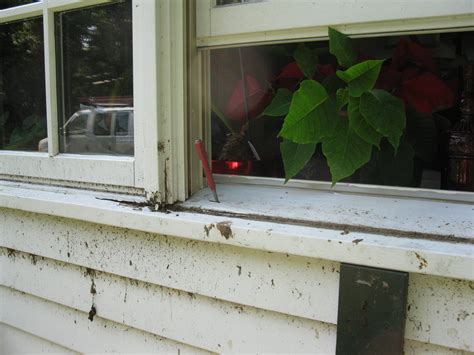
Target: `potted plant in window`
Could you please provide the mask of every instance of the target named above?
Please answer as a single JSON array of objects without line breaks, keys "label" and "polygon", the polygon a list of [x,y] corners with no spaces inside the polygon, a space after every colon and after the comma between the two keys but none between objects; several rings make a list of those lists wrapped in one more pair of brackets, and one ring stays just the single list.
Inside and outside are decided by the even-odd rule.
[{"label": "potted plant in window", "polygon": [[[333,185],[357,172],[368,182],[402,185],[414,185],[415,168],[414,163],[415,155],[424,149],[416,139],[419,134],[430,135],[433,131],[429,121],[420,118],[420,113],[429,114],[438,108],[452,105],[454,98],[452,92],[433,72],[434,63],[428,52],[415,43],[405,40],[401,41],[390,61],[374,59],[361,60],[350,38],[337,30],[329,27],[329,52],[336,57],[338,66],[319,64],[317,52],[303,44],[298,45],[294,53],[295,62],[286,64],[278,78],[282,79],[295,78],[297,81],[287,81],[279,87],[273,99],[263,112],[263,116],[284,117],[283,126],[279,133],[281,140],[280,148],[285,171],[286,181],[296,176],[314,156],[315,152],[321,151],[327,163]],[[429,136],[425,138],[432,143],[433,139]],[[414,69],[409,63],[417,64]]]}]

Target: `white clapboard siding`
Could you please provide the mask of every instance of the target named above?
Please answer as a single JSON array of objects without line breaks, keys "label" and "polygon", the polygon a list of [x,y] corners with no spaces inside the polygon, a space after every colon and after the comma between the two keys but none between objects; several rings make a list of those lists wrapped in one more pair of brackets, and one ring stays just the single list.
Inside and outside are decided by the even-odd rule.
[{"label": "white clapboard siding", "polygon": [[[12,275],[12,280],[2,280],[4,290],[13,289],[40,297],[82,311],[82,319],[87,320],[88,313],[93,304],[97,311],[97,316],[200,348],[218,352],[310,352],[333,353],[335,348],[336,327],[330,324],[240,305],[125,278],[101,272],[94,271],[60,262],[37,258],[32,262],[31,258],[23,253],[10,254],[9,262],[1,262],[6,275]],[[38,270],[32,274],[28,274],[32,269]]]},{"label": "white clapboard siding", "polygon": [[0,323],[0,353],[2,354],[35,353],[52,353],[71,354],[75,354],[76,352],[54,343],[50,341],[19,329],[11,326],[4,323]]},{"label": "white clapboard siding", "polygon": [[[152,299],[157,298],[169,308],[168,316],[173,317],[173,309],[182,309],[182,304],[170,301],[171,294],[202,304],[203,297],[185,293],[115,276],[25,253],[3,250],[0,264],[3,271],[1,284],[8,286],[7,294],[13,293],[14,302],[7,296],[2,298],[12,311],[3,313],[1,320],[49,339],[68,345],[78,351],[125,351],[145,351],[149,345],[149,334],[106,320],[102,317],[113,318],[120,323],[153,330],[153,323],[159,323],[160,318],[166,317],[166,310],[158,311],[159,317],[154,317],[155,312],[148,316],[138,309],[153,309],[150,305]],[[207,335],[211,331],[216,337],[229,338],[228,334],[235,334],[226,325],[220,334],[214,328],[191,321],[191,326],[184,324],[182,318],[183,312],[179,312],[169,321],[175,324],[175,333],[186,334],[192,339],[196,331],[195,327],[204,330]],[[460,354],[464,352],[406,339],[405,349],[407,354]],[[231,305],[231,312],[240,314],[252,312],[253,308]],[[167,351],[165,345],[171,342],[154,336],[155,348]],[[93,303],[98,310],[93,322],[87,320],[88,315],[87,310]],[[217,343],[218,351],[240,351],[237,343],[237,349],[230,349],[221,343]],[[45,333],[44,322],[48,317],[54,326]],[[245,341],[254,343],[261,340],[243,334]],[[123,335],[122,342],[109,335],[109,331]],[[205,311],[199,318],[213,317],[216,312]],[[156,290],[166,291],[166,296],[156,297]],[[63,331],[64,314],[68,314],[66,321],[68,330]],[[236,344],[233,335],[227,342],[227,346]],[[93,341],[85,342],[88,346],[84,346],[84,339],[98,339],[98,343]],[[214,301],[212,306],[217,307],[223,302]],[[272,327],[263,326],[259,328],[275,331]],[[186,353],[186,347],[182,345],[176,346]],[[144,298],[139,289],[146,289]],[[121,302],[133,307],[121,307]],[[209,341],[209,336],[204,336],[205,341]],[[58,303],[69,303],[67,307]],[[234,319],[232,323],[241,324]],[[154,288],[151,297],[149,291]],[[111,301],[110,297],[114,298],[117,302]],[[92,288],[97,293],[91,294]],[[215,321],[220,317],[216,317],[211,320]],[[292,340],[286,336],[287,342]],[[299,330],[297,321],[295,327]],[[135,340],[133,335],[139,335]],[[71,328],[77,330],[72,333]]]},{"label": "white clapboard siding", "polygon": [[[124,277],[191,293],[227,301],[328,323],[335,324],[337,319],[337,302],[339,275],[339,265],[333,262],[260,251],[144,233],[65,219],[10,210],[2,210],[0,224],[7,227],[0,231],[2,246]],[[409,339],[472,351],[473,346],[472,332],[473,328],[472,282],[425,275],[411,274],[408,301],[409,306],[405,336]],[[27,255],[3,249],[3,262],[20,275],[36,275],[31,279],[42,280],[38,257],[31,257],[38,265],[33,265],[26,257],[8,258],[8,254]],[[71,279],[67,275],[70,268],[61,267],[52,279]],[[81,305],[69,304],[85,311],[90,308],[90,294]],[[82,292],[90,286],[90,279],[86,279]],[[23,265],[19,269],[12,265],[12,260]],[[21,279],[19,275],[15,286],[21,289]],[[124,290],[117,290],[117,294],[123,295]],[[58,261],[48,260],[54,264]]]},{"label": "white clapboard siding", "polygon": [[337,319],[337,310],[339,279],[339,263],[275,253],[271,253],[218,244],[175,238],[65,219],[10,210],[3,210],[0,214],[0,225],[9,226],[0,233],[3,246],[131,278],[216,298],[335,324]]},{"label": "white clapboard siding", "polygon": [[[74,309],[57,304],[35,296],[8,288],[0,286],[0,298],[9,307],[3,307],[0,311],[0,321],[11,326],[21,329],[35,336],[81,353],[122,352],[155,352],[180,354],[193,354],[208,353],[199,349],[132,328],[122,324],[95,317],[92,322],[88,320],[88,314]],[[32,352],[39,352],[39,348]],[[68,294],[66,290],[62,294]]]}]

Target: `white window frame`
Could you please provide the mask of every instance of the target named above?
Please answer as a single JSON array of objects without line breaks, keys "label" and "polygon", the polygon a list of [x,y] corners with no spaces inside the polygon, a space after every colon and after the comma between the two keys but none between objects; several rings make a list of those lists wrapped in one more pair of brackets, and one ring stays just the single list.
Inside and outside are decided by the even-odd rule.
[{"label": "white window frame", "polygon": [[[370,37],[408,33],[450,32],[468,30],[474,30],[474,0],[431,1],[423,0],[402,1],[398,0],[383,1],[383,7],[380,0],[361,0],[357,1],[337,0],[257,0],[240,4],[216,6],[216,0],[197,0],[196,18],[197,16],[196,41],[204,64],[202,80],[204,89],[209,86],[206,77],[210,74],[208,49],[246,45],[253,45],[311,40],[327,40],[327,26],[334,26],[353,37]],[[333,187],[331,182],[298,180],[291,180],[284,186],[347,193],[411,197],[464,202],[474,202],[474,194],[469,192],[357,184],[339,183]],[[284,180],[276,178],[216,175],[215,179],[217,183],[246,185],[283,186]],[[210,97],[203,95],[206,106],[210,106]],[[205,125],[210,115],[208,110],[204,118]],[[210,135],[207,131],[208,148],[210,149]]]},{"label": "white window frame", "polygon": [[327,26],[339,27],[345,34],[366,36],[410,32],[450,31],[457,31],[473,27],[474,19],[474,0],[357,0],[257,0],[247,3],[216,6],[216,0],[198,0],[197,44],[201,47],[225,46],[250,43],[323,39],[327,38]]},{"label": "white window frame", "polygon": [[45,81],[48,145],[48,153],[13,151],[0,151],[0,179],[19,180],[140,193],[161,203],[185,198],[186,188],[185,170],[186,166],[185,148],[181,146],[186,131],[184,127],[185,97],[185,28],[184,24],[185,14],[184,0],[162,0],[158,1],[132,0],[133,33],[134,116],[135,152],[134,157],[120,156],[65,154],[59,154],[55,39],[54,32],[54,13],[107,3],[111,0],[45,0],[40,2],[0,10],[0,24],[42,16],[44,29]]}]

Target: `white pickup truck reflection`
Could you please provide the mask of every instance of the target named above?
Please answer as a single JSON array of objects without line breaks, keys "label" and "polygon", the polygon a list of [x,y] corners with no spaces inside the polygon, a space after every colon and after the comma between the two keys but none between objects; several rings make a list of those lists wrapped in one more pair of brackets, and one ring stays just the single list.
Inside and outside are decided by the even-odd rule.
[{"label": "white pickup truck reflection", "polygon": [[[133,107],[115,107],[113,108],[97,108],[81,110],[76,112],[71,116],[60,130],[60,152],[65,153],[100,154],[130,155],[134,155],[134,144]],[[43,138],[38,145],[39,152],[47,152],[48,148],[48,138]]]}]

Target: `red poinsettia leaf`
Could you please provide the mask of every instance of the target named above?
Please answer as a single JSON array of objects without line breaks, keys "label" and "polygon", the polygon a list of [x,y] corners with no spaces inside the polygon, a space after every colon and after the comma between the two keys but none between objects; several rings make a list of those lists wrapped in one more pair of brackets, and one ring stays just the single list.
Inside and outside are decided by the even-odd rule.
[{"label": "red poinsettia leaf", "polygon": [[402,67],[407,63],[408,59],[408,57],[407,40],[403,39],[401,39],[398,43],[393,55],[392,56],[390,65],[391,69],[396,70],[400,69]]},{"label": "red poinsettia leaf", "polygon": [[413,107],[417,111],[430,114],[441,109],[447,108],[452,106],[454,102],[454,95],[451,89],[446,84],[433,74],[429,73],[425,73],[409,80],[402,82],[399,90],[396,94],[408,104]]},{"label": "red poinsettia leaf", "polygon": [[287,78],[296,78],[301,79],[305,78],[305,76],[301,70],[296,62],[297,61],[295,61],[288,64],[283,67],[281,72],[280,73],[277,77],[277,81],[278,79]]},{"label": "red poinsettia leaf", "polygon": [[437,73],[437,66],[435,61],[434,61],[431,49],[423,47],[415,42],[412,41],[408,42],[408,47],[411,58],[415,63],[433,73]]},{"label": "red poinsettia leaf", "polygon": [[401,78],[401,74],[399,71],[395,70],[390,67],[386,66],[384,66],[381,70],[379,76],[379,77],[376,83],[376,88],[385,90],[390,92],[391,91],[395,88],[397,88],[400,82]]},{"label": "red poinsettia leaf", "polygon": [[415,66],[407,66],[401,73],[401,81],[403,82],[414,78],[422,74],[422,70],[419,68]]},{"label": "red poinsettia leaf", "polygon": [[317,72],[321,74],[323,78],[334,74],[336,73],[336,66],[333,64],[324,64],[326,65],[321,64],[317,64]]},{"label": "red poinsettia leaf", "polygon": [[[237,121],[245,121],[247,116],[245,111],[246,107],[245,108],[244,93],[243,80],[239,80],[236,84],[225,108],[225,114],[231,119]],[[255,112],[266,93],[261,87],[258,81],[252,75],[246,74],[247,107],[249,112],[249,119],[252,115]]]},{"label": "red poinsettia leaf", "polygon": [[396,49],[392,57],[391,66],[392,69],[401,69],[405,66],[410,63],[414,63],[420,67],[436,74],[437,70],[437,66],[432,56],[432,52],[429,48],[425,48],[418,44],[412,41],[405,39],[401,39],[398,44]]}]

